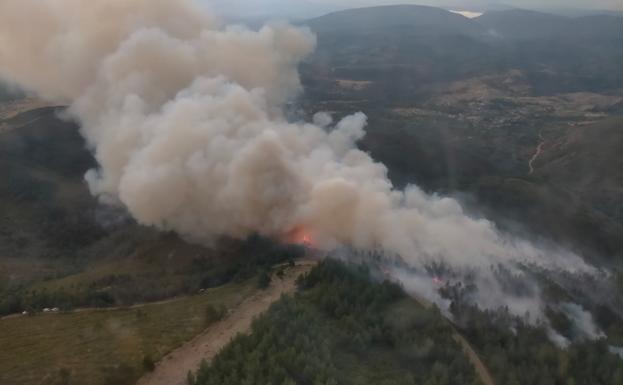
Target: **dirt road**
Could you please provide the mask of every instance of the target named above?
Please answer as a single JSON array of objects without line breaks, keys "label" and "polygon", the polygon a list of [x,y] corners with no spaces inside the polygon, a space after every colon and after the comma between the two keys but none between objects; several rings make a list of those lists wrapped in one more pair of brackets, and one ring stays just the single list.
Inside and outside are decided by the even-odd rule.
[{"label": "dirt road", "polygon": [[[462,348],[465,354],[474,368],[483,385],[496,385],[488,369],[480,357],[467,340],[458,331],[450,319],[446,319],[453,331],[453,338]],[[427,300],[412,293],[411,296],[425,308],[429,308],[433,306],[433,304]]]},{"label": "dirt road", "polygon": [[465,353],[475,369],[477,374],[481,380],[484,385],[496,385],[490,373],[478,355],[465,338],[455,330],[453,337],[462,347]]},{"label": "dirt road", "polygon": [[188,371],[196,371],[203,359],[209,361],[226,345],[237,335],[248,331],[254,318],[266,311],[272,303],[278,300],[281,295],[294,292],[296,278],[301,274],[310,270],[316,263],[312,261],[298,261],[296,267],[288,269],[283,279],[274,277],[269,288],[258,292],[245,300],[224,319],[211,326],[201,334],[163,358],[156,366],[154,372],[147,374],[139,380],[138,385],[185,385]]},{"label": "dirt road", "polygon": [[529,167],[529,175],[533,174],[535,170],[534,168],[534,164],[543,152],[543,149],[546,143],[546,142],[542,134],[540,132],[539,137],[540,142],[534,154],[530,160],[528,165]]}]

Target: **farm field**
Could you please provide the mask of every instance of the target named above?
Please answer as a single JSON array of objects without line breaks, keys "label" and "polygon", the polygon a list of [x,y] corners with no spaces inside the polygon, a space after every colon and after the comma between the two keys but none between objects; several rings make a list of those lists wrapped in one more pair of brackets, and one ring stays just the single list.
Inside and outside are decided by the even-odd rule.
[{"label": "farm field", "polygon": [[148,366],[205,329],[209,323],[207,307],[232,309],[255,291],[255,280],[249,280],[242,283],[230,284],[207,291],[203,294],[157,303],[122,309],[79,311],[63,314],[41,314],[33,316],[13,317],[0,320],[0,344],[3,348],[0,354],[0,384],[8,385],[49,384],[114,385],[133,384]]}]

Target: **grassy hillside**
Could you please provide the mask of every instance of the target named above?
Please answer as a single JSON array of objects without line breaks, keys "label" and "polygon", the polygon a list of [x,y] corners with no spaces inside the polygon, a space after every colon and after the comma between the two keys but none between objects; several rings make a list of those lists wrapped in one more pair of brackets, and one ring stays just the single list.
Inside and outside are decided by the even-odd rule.
[{"label": "grassy hillside", "polygon": [[0,383],[4,385],[68,385],[131,385],[152,361],[156,361],[176,347],[189,340],[215,320],[209,319],[208,308],[234,307],[255,290],[255,280],[208,290],[205,294],[133,308],[115,310],[83,311],[74,313],[25,316],[0,319]]},{"label": "grassy hillside", "polygon": [[475,19],[475,21],[492,32],[504,38],[513,39],[521,39],[541,37],[559,36],[571,31],[572,19],[565,17],[551,14],[525,10],[515,9],[511,10],[488,12]]},{"label": "grassy hillside", "polygon": [[488,12],[475,19],[477,23],[504,38],[513,40],[520,39],[541,39],[558,38],[567,39],[590,38],[590,39],[620,37],[623,32],[623,17],[611,15],[598,15],[573,18],[526,10],[515,9],[502,11]]},{"label": "grassy hillside", "polygon": [[[212,248],[189,244],[173,234],[159,234],[152,230],[134,231],[130,228],[126,233],[120,231],[97,243],[97,252],[91,250],[92,254],[77,262],[58,260],[48,262],[40,259],[31,265],[20,261],[0,259],[0,266],[5,265],[5,277],[12,277],[21,270],[13,270],[15,266],[21,266],[25,274],[38,274],[39,278],[28,284],[17,285],[7,284],[0,288],[0,315],[13,314],[24,310],[39,311],[46,307],[56,307],[69,310],[82,307],[115,307],[160,300],[195,293],[201,289],[212,288],[230,282],[240,282],[247,279],[277,263],[297,258],[303,250],[295,246],[279,245],[272,241],[255,237],[245,241],[222,241]],[[57,275],[41,276],[39,266],[59,265]],[[71,269],[78,270],[70,274]]]},{"label": "grassy hillside", "polygon": [[553,128],[544,133],[543,153],[535,160],[535,173],[527,178],[482,178],[473,185],[476,194],[500,215],[530,224],[533,232],[549,235],[560,241],[577,247],[589,256],[613,256],[620,262],[623,255],[623,207],[619,197],[623,187],[622,165],[620,154],[623,147],[623,120],[618,117],[600,122],[576,127]]}]

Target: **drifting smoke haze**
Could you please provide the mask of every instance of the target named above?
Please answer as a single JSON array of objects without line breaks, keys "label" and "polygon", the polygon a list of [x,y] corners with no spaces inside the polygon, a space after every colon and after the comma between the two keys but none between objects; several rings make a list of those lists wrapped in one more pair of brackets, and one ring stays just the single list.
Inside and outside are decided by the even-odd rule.
[{"label": "drifting smoke haze", "polygon": [[[189,0],[117,0],[95,1],[71,0],[3,0],[0,4],[0,76],[52,101],[69,104],[69,114],[81,124],[81,129],[100,166],[85,176],[93,194],[106,202],[123,206],[142,224],[176,232],[195,241],[208,242],[220,236],[244,238],[254,233],[280,238],[304,228],[316,247],[327,250],[343,245],[362,250],[373,250],[401,257],[410,268],[423,270],[430,263],[443,263],[454,270],[475,276],[479,289],[474,300],[486,309],[509,305],[512,313],[522,315],[528,310],[537,316],[543,312],[537,289],[522,296],[511,296],[495,276],[492,267],[501,266],[514,277],[523,277],[522,266],[531,265],[541,269],[593,274],[594,270],[575,254],[554,248],[540,248],[531,243],[501,234],[490,221],[468,217],[456,200],[427,194],[414,185],[401,192],[393,188],[384,165],[374,162],[369,155],[357,149],[356,142],[363,137],[366,115],[358,112],[334,124],[327,114],[317,114],[313,123],[290,123],[280,112],[287,101],[302,91],[296,65],[314,50],[315,38],[308,30],[285,25],[269,25],[258,31],[222,26],[201,7]],[[441,304],[435,291],[420,284],[414,290]],[[419,277],[395,270],[392,275],[410,287],[410,279]]]}]

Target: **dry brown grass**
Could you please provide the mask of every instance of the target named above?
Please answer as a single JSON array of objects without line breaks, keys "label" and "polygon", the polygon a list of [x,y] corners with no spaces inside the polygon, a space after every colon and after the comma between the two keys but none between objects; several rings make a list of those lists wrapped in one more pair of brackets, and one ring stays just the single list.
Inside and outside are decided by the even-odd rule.
[{"label": "dry brown grass", "polygon": [[206,310],[209,305],[233,308],[255,291],[255,280],[239,284],[232,284],[210,290],[204,294],[161,303],[126,309],[85,311],[65,314],[53,314],[7,318],[0,320],[0,385],[29,385],[60,384],[61,370],[65,369],[71,376],[71,384],[90,385],[114,385],[116,374],[124,374],[132,384],[142,373],[143,358],[148,355],[156,361],[206,328]]}]

